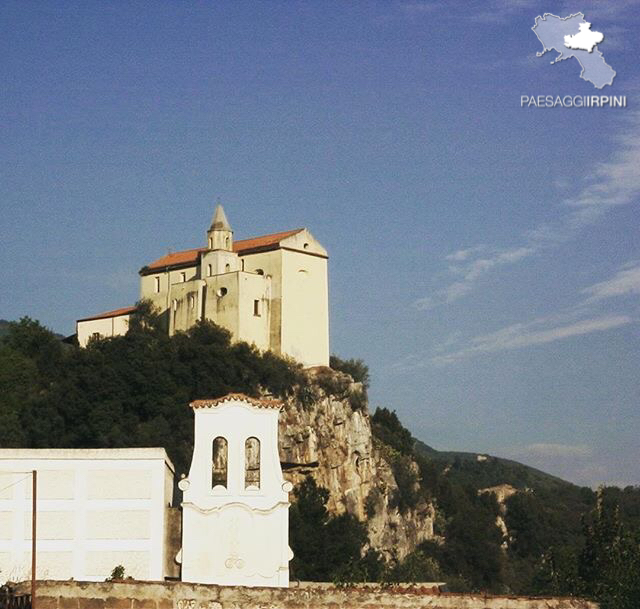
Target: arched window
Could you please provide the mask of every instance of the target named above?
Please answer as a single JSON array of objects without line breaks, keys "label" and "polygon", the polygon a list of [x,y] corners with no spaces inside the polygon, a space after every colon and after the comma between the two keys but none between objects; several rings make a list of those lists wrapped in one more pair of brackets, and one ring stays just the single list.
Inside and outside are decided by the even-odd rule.
[{"label": "arched window", "polygon": [[225,272],[230,272],[230,264],[228,263],[226,264],[225,265]]},{"label": "arched window", "polygon": [[213,440],[212,449],[212,489],[220,486],[227,489],[228,452],[228,447],[227,440],[223,437],[218,436]]},{"label": "arched window", "polygon": [[245,443],[245,489],[260,489],[260,441],[254,437],[249,437]]}]

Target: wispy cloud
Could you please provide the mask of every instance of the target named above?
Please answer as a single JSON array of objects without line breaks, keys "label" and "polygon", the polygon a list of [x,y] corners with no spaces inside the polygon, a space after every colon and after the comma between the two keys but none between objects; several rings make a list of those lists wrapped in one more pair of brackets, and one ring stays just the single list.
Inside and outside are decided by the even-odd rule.
[{"label": "wispy cloud", "polygon": [[511,325],[492,333],[477,336],[468,341],[468,346],[439,355],[433,356],[429,361],[434,364],[448,364],[482,354],[492,353],[548,343],[586,334],[607,330],[629,324],[634,320],[628,315],[606,315],[581,320],[566,324],[550,324],[548,318],[541,318],[527,324],[520,323]]},{"label": "wispy cloud", "polygon": [[[450,303],[462,297],[471,291],[477,280],[483,275],[495,267],[514,263],[535,253],[535,249],[530,247],[519,247],[511,249],[495,250],[488,252],[488,248],[484,246],[480,246],[457,251],[445,257],[449,261],[459,263],[449,267],[449,272],[461,278],[436,291],[433,296],[424,297],[414,302],[414,306],[422,311],[441,304]],[[472,258],[482,251],[487,252],[480,257]]]},{"label": "wispy cloud", "polygon": [[[480,355],[544,344],[573,337],[612,329],[632,323],[637,320],[629,315],[612,313],[605,315],[598,315],[598,303],[603,300],[628,295],[640,295],[640,262],[632,261],[624,265],[610,278],[582,289],[579,293],[587,297],[559,312],[539,317],[524,323],[511,324],[496,331],[466,339],[460,332],[456,332],[440,343],[434,344],[428,353],[412,355],[401,360],[394,365],[393,369],[400,372],[413,370],[427,366],[449,364]],[[452,286],[460,285],[460,289],[470,289],[469,283],[459,282],[448,286],[454,296]],[[454,255],[456,259],[465,259],[467,250],[462,250]],[[433,301],[424,303],[424,307],[433,306]],[[521,256],[529,255],[522,251]],[[501,260],[510,259],[508,255]]]},{"label": "wispy cloud", "polygon": [[556,223],[542,223],[520,235],[520,243],[510,248],[499,248],[482,244],[457,250],[443,257],[449,265],[450,283],[413,302],[415,309],[424,310],[440,305],[452,303],[470,293],[483,275],[494,269],[519,262],[547,249],[555,247],[578,236],[583,229],[599,221],[611,208],[628,204],[637,199],[640,193],[640,112],[629,113],[621,126],[621,132],[614,138],[617,148],[609,161],[595,165],[587,184],[574,194],[559,201],[560,207],[566,211]]},{"label": "wispy cloud", "polygon": [[444,257],[446,260],[456,262],[461,262],[465,261],[474,255],[487,249],[485,246],[477,246],[471,248],[461,249],[454,252]]},{"label": "wispy cloud", "polygon": [[612,278],[583,289],[582,293],[588,296],[586,303],[593,302],[608,298],[634,294],[640,294],[640,263],[633,262],[626,265]]},{"label": "wispy cloud", "polygon": [[633,323],[635,319],[628,315],[620,314],[596,315],[587,316],[588,309],[581,304],[564,312],[540,317],[526,323],[511,324],[493,332],[479,335],[466,339],[457,332],[442,343],[435,344],[428,353],[413,354],[402,359],[391,366],[393,371],[403,373],[431,366],[442,366],[483,355],[546,344],[575,337],[613,329]]},{"label": "wispy cloud", "polygon": [[542,442],[519,446],[510,446],[498,451],[501,456],[522,462],[580,485],[584,485],[596,488],[601,485],[624,487],[634,484],[633,480],[620,479],[619,466],[611,458],[611,454],[603,454],[595,448],[585,443],[563,443]]}]

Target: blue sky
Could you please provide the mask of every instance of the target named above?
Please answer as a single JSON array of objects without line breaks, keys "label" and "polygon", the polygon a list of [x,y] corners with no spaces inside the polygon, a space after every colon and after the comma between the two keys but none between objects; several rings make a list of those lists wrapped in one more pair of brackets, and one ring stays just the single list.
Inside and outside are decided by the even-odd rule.
[{"label": "blue sky", "polygon": [[[139,267],[168,252],[202,245],[216,199],[221,199],[237,239],[306,225],[330,252],[331,345],[336,355],[364,358],[372,372],[371,404],[394,408],[413,434],[438,449],[475,451],[518,459],[581,484],[640,484],[639,340],[640,246],[638,231],[640,188],[640,135],[639,2],[370,2],[4,2],[0,7],[0,145],[1,266],[0,317],[13,320],[27,314],[65,335],[74,332],[74,319],[136,302]],[[606,37],[599,48],[617,74],[613,86],[598,90],[581,78],[574,58],[551,66],[555,52],[536,57],[542,46],[531,29],[540,13],[565,16],[579,11]],[[520,95],[627,95],[627,109],[521,109]]]}]

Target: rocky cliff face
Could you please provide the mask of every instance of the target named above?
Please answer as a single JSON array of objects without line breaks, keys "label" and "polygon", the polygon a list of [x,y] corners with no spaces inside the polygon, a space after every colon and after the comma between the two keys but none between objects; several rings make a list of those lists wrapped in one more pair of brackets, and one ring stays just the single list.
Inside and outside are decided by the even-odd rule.
[{"label": "rocky cliff face", "polygon": [[[299,483],[308,475],[312,475],[318,484],[328,489],[330,493],[328,508],[333,513],[349,512],[367,524],[371,545],[389,558],[402,559],[422,541],[433,538],[434,509],[430,503],[418,502],[414,507],[401,511],[396,503],[399,489],[383,446],[377,445],[373,438],[369,415],[361,386],[347,375],[325,368],[309,371],[310,383],[306,390],[306,399],[291,398],[280,418],[279,439],[280,456],[285,477],[295,485]],[[417,466],[413,462],[410,466],[417,474]]]}]

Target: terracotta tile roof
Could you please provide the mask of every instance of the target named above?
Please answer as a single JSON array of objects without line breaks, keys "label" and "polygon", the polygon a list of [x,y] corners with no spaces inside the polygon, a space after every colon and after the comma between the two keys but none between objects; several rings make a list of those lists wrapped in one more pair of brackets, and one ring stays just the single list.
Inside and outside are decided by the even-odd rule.
[{"label": "terracotta tile roof", "polygon": [[200,253],[206,251],[206,248],[195,248],[193,249],[175,252],[169,254],[152,262],[147,268],[150,269],[159,269],[173,266],[191,264],[195,264]]},{"label": "terracotta tile roof", "polygon": [[213,408],[225,402],[233,400],[246,402],[258,408],[282,409],[283,404],[281,401],[273,399],[259,399],[250,397],[240,393],[231,393],[216,399],[203,399],[195,400],[190,403],[190,407],[195,408]]},{"label": "terracotta tile roof", "polygon": [[[241,240],[233,243],[233,251],[241,255],[256,250],[266,249],[277,245],[284,239],[300,232],[305,229],[299,228],[293,230]],[[162,269],[177,266],[184,266],[196,264],[200,254],[207,251],[207,248],[195,248],[171,253],[154,261],[145,268],[149,270]]]},{"label": "terracotta tile roof", "polygon": [[288,231],[262,236],[247,239],[234,242],[233,247],[233,251],[240,254],[246,251],[276,245],[285,238],[292,236],[300,232],[305,229],[299,228]]},{"label": "terracotta tile roof", "polygon": [[101,313],[93,316],[77,320],[78,322],[94,320],[115,317],[123,315],[132,313],[136,310],[136,306],[130,306],[106,312]]}]

